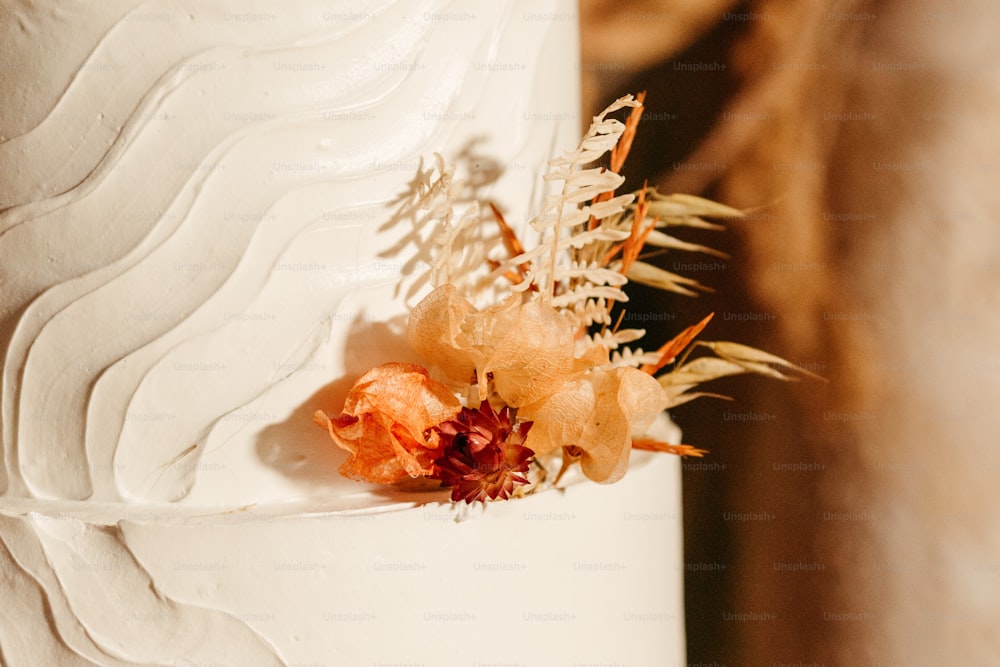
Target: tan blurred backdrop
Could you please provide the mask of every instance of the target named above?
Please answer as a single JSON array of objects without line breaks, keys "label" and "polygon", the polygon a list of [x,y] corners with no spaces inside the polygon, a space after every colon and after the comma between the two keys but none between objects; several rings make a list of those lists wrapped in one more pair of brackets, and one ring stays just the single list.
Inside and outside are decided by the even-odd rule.
[{"label": "tan blurred backdrop", "polygon": [[704,337],[756,344],[825,375],[831,382],[785,385],[749,378],[718,384],[736,402],[704,401],[676,411],[687,442],[713,450],[708,459],[684,465],[689,663],[746,665],[1000,665],[1000,411],[1000,42],[993,34],[1000,23],[1000,4],[987,0],[825,0],[732,2],[725,0],[580,0],[585,112],[591,114],[625,91],[649,90],[646,112],[626,174],[635,188],[645,175],[662,190],[705,194],[750,212],[727,233],[696,237],[734,255],[731,261],[669,255],[660,260],[667,268],[687,271],[718,291],[695,300],[656,301],[639,290],[630,307],[675,310],[664,338],[712,310],[717,316]]}]

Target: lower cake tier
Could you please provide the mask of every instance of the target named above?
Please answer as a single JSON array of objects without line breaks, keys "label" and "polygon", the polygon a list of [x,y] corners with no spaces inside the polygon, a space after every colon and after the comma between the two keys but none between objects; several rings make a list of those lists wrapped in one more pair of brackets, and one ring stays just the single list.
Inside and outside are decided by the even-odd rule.
[{"label": "lower cake tier", "polygon": [[614,485],[579,483],[510,501],[466,508],[439,501],[399,503],[378,511],[282,514],[282,507],[255,507],[223,514],[179,514],[164,506],[130,506],[110,520],[109,509],[55,508],[0,508],[0,634],[0,663],[7,665],[130,665],[467,666],[508,665],[548,667],[593,665],[664,666],[684,664],[680,470],[678,458],[638,452],[625,479]]}]

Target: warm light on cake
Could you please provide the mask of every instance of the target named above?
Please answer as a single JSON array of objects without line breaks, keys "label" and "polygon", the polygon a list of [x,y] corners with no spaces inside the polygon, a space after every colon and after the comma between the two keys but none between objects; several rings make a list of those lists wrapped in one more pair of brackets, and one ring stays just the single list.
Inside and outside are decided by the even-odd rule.
[{"label": "warm light on cake", "polygon": [[[692,295],[700,284],[642,261],[657,248],[714,253],[710,248],[688,244],[662,231],[669,227],[705,225],[700,216],[741,217],[741,212],[692,196],[663,197],[646,186],[633,195],[614,192],[625,182],[620,172],[635,138],[645,95],[618,99],[595,118],[576,150],[550,160],[544,181],[562,185],[546,198],[540,213],[523,227],[536,233],[537,243],[525,243],[492,202],[488,207],[499,231],[492,236],[481,229],[491,221],[477,201],[458,212],[455,205],[464,186],[438,156],[437,172],[417,175],[416,207],[436,212],[422,223],[433,228],[436,256],[429,260],[426,280],[434,288],[410,312],[407,327],[409,345],[429,367],[388,362],[366,373],[351,390],[339,418],[318,410],[313,418],[351,458],[340,467],[343,476],[384,484],[422,477],[453,487],[452,500],[481,501],[512,498],[515,482],[526,493],[535,489],[523,475],[530,460],[543,470],[560,466],[556,481],[576,462],[593,482],[613,483],[625,476],[632,447],[684,456],[701,456],[705,451],[681,443],[657,441],[645,432],[665,409],[705,394],[688,391],[703,382],[729,375],[751,372],[788,380],[779,369],[810,374],[779,357],[730,342],[694,342],[713,316],[687,328],[652,354],[631,345],[645,336],[645,330],[618,327],[625,312],[612,324],[613,305],[629,301],[623,289],[630,278],[662,289]],[[506,445],[484,429],[479,451],[450,452],[456,423],[497,425],[497,409],[507,422],[503,431],[516,434],[516,444]],[[697,345],[717,354],[687,359]],[[495,458],[485,476],[474,467]],[[625,123],[611,115],[628,108]]]},{"label": "warm light on cake", "polygon": [[[487,505],[451,503],[448,490],[415,491],[345,479],[336,472],[350,456],[311,422],[318,406],[339,415],[355,381],[389,361],[419,365],[417,352],[407,352],[407,318],[431,287],[411,280],[423,269],[405,201],[422,186],[412,180],[441,154],[468,185],[461,197],[495,202],[512,221],[528,221],[541,209],[546,159],[579,140],[578,36],[573,2],[554,1],[329,0],[152,2],[71,4],[50,10],[20,2],[1,6],[4,61],[32,64],[3,70],[7,94],[0,105],[0,323],[2,464],[0,474],[0,662],[13,665],[325,665],[611,662],[668,664],[684,660],[679,464],[675,457],[633,454],[628,477],[612,486],[576,482],[577,470],[566,474],[559,490]],[[477,463],[474,451],[458,448],[443,466],[451,475],[471,466],[487,496],[520,475],[519,450]],[[392,413],[382,425],[405,424],[414,434],[461,411],[450,387],[447,414]],[[441,459],[414,456],[418,469]]]}]

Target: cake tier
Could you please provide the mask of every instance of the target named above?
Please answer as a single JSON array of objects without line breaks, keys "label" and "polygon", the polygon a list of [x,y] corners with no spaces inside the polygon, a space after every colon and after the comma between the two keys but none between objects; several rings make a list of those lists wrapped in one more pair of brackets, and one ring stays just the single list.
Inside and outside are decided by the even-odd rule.
[{"label": "cake tier", "polygon": [[0,492],[11,498],[172,501],[229,507],[342,492],[330,486],[329,441],[309,423],[317,407],[334,411],[352,381],[377,363],[407,359],[404,315],[422,293],[407,277],[424,271],[429,228],[417,234],[403,204],[417,176],[440,153],[470,179],[467,196],[496,201],[514,223],[537,211],[546,159],[577,144],[580,132],[576,24],[573,2],[399,0],[255,2],[152,1],[63,5],[50,11],[6,3],[1,18],[6,95],[0,111],[0,323],[2,454]]},{"label": "cake tier", "polygon": [[415,180],[440,152],[469,179],[467,197],[494,201],[515,224],[539,209],[546,158],[577,145],[580,131],[575,2],[561,1],[326,0],[254,1],[119,0],[40,9],[20,2],[0,5],[0,57],[7,94],[0,107],[0,573],[0,659],[3,665],[487,665],[680,664],[683,660],[678,464],[673,458],[638,456],[626,479],[612,487],[583,483],[474,511],[462,522],[439,494],[403,495],[342,479],[335,472],[343,457],[310,419],[317,407],[335,412],[354,380],[377,363],[406,360],[405,314],[424,292],[415,279],[427,260],[428,230],[414,231],[419,213],[406,207]]},{"label": "cake tier", "polygon": [[0,514],[0,595],[10,602],[0,613],[0,650],[6,665],[353,665],[462,666],[684,665],[683,621],[677,602],[682,597],[678,459],[668,456],[638,456],[624,481],[609,486],[586,482],[472,510],[461,522],[457,506],[411,497],[375,511],[303,513],[280,507],[257,507],[221,515],[180,514],[174,507],[53,507],[62,513]]}]

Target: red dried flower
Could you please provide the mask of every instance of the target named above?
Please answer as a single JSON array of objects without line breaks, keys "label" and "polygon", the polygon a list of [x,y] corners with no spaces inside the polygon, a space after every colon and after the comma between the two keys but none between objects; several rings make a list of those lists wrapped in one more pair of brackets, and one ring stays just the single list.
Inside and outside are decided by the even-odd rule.
[{"label": "red dried flower", "polygon": [[527,472],[534,452],[522,444],[532,424],[529,420],[516,424],[510,407],[503,407],[498,414],[487,401],[482,401],[478,409],[463,408],[454,419],[443,422],[436,427],[444,453],[435,461],[433,478],[440,479],[443,486],[452,486],[452,501],[464,500],[469,502],[510,498],[516,484],[528,484],[528,479],[522,474]]}]

